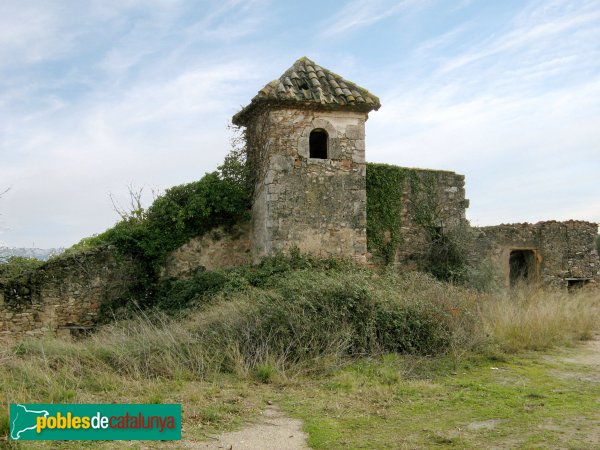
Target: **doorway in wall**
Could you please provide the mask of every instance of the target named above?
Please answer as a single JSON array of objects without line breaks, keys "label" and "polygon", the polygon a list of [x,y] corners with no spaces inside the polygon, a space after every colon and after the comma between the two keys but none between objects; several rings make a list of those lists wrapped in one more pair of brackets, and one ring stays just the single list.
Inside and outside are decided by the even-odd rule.
[{"label": "doorway in wall", "polygon": [[582,288],[586,285],[590,283],[590,279],[586,278],[568,278],[566,279],[567,283],[567,287],[569,291],[573,291]]},{"label": "doorway in wall", "polygon": [[535,281],[536,271],[536,259],[535,250],[519,249],[510,251],[509,263],[510,271],[510,285],[514,286],[521,283],[531,283]]}]

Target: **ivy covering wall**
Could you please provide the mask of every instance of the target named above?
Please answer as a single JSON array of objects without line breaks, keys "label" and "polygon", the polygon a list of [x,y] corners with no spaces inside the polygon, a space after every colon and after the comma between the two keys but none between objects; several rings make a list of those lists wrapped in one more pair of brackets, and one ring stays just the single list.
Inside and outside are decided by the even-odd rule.
[{"label": "ivy covering wall", "polygon": [[369,252],[383,264],[390,264],[394,259],[402,238],[400,230],[406,181],[409,176],[410,169],[384,164],[368,163],[366,174],[367,206],[367,243]]}]

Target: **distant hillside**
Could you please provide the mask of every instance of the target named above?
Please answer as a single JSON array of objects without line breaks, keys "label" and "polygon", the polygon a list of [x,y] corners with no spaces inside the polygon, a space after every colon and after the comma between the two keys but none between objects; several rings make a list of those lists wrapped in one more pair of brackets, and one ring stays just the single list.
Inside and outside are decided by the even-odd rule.
[{"label": "distant hillside", "polygon": [[43,249],[37,248],[22,248],[0,247],[0,263],[12,256],[17,256],[33,258],[45,261],[51,256],[60,254],[66,249],[62,248]]}]

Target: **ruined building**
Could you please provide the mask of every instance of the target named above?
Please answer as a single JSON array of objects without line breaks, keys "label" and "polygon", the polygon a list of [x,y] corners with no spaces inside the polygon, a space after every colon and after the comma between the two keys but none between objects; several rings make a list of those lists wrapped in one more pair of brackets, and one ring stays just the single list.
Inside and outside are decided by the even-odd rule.
[{"label": "ruined building", "polygon": [[[233,123],[247,128],[248,147],[256,178],[252,215],[251,243],[253,260],[294,247],[324,256],[331,255],[350,256],[359,261],[367,260],[367,206],[365,144],[365,125],[369,112],[379,110],[380,100],[368,91],[305,58],[301,58],[278,79],[269,83],[252,99],[251,103],[233,117]],[[596,224],[578,221],[508,225],[476,229],[477,255],[492,262],[508,284],[520,281],[541,282],[558,286],[575,286],[598,280],[600,267],[594,245],[597,228]],[[464,176],[452,172],[411,169],[412,176],[433,178],[435,200],[441,211],[435,224],[442,232],[466,224],[465,211],[468,206],[464,189]],[[407,264],[422,252],[428,238],[409,209],[410,201],[404,201],[399,214],[402,240],[394,259],[398,264]],[[401,194],[404,199],[421,202],[407,180]]]},{"label": "ruined building", "polygon": [[[305,58],[301,58],[278,79],[267,84],[233,119],[234,124],[245,127],[248,155],[255,187],[250,221],[225,229],[218,229],[194,238],[168,255],[161,271],[162,278],[178,278],[199,268],[212,269],[256,262],[263,257],[295,248],[321,256],[337,255],[373,264],[381,262],[415,268],[431,244],[432,236],[442,237],[455,230],[467,230],[473,243],[473,252],[479,260],[491,263],[507,285],[524,282],[573,287],[598,282],[600,274],[600,264],[594,245],[598,228],[596,224],[581,221],[549,222],[470,228],[465,213],[469,203],[465,197],[464,176],[451,172],[367,164],[365,158],[365,125],[369,113],[380,108],[380,100],[368,91]],[[131,261],[116,260],[107,248],[69,257],[48,263],[25,279],[0,284],[0,339],[53,332],[66,334],[94,326],[102,305],[123,294],[135,279]],[[374,173],[394,174],[392,185],[378,186]]]},{"label": "ruined building", "polygon": [[252,243],[254,260],[296,246],[302,251],[326,255],[331,254],[349,256],[364,262],[367,253],[365,130],[368,113],[380,107],[379,99],[366,90],[317,65],[307,58],[301,58],[279,78],[266,85],[245,108],[233,117],[233,123],[247,127],[249,159],[253,164],[256,180],[252,211]]}]

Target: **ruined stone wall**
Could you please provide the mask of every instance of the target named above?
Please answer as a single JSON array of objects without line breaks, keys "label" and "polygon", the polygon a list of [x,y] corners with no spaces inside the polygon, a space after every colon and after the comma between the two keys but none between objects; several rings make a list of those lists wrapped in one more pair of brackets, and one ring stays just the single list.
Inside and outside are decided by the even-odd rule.
[{"label": "ruined stone wall", "polygon": [[[258,161],[258,175],[253,204],[253,255],[254,261],[278,251],[285,251],[296,245],[302,252],[308,252],[322,256],[335,255],[351,256],[360,261],[365,261],[367,252],[366,237],[365,140],[364,124],[367,117],[365,113],[345,112],[320,112],[282,109],[268,112],[265,139],[257,147],[265,154],[250,156]],[[327,159],[309,158],[309,133],[316,128],[325,129],[329,136]],[[250,130],[257,127],[256,123],[249,125]]]},{"label": "ruined stone wall", "polygon": [[476,246],[476,252],[479,256],[492,262],[508,284],[510,272],[509,260],[511,251],[518,250],[533,250],[536,260],[536,281],[546,285],[561,287],[567,286],[569,279],[581,279],[596,282],[600,281],[600,262],[594,245],[598,230],[597,224],[583,221],[568,221],[564,222],[550,221],[545,221],[534,224],[526,223],[483,227],[475,229],[477,233]]},{"label": "ruined stone wall", "polygon": [[404,184],[400,224],[401,239],[396,256],[396,262],[405,266],[416,268],[420,260],[427,254],[430,243],[428,228],[438,228],[442,234],[455,230],[462,225],[468,225],[466,218],[466,209],[469,205],[469,200],[465,198],[465,176],[452,172],[410,168]]},{"label": "ruined stone wall", "polygon": [[201,236],[192,239],[178,249],[169,254],[161,271],[161,278],[182,278],[198,270],[212,270],[233,267],[251,263],[251,222],[245,222],[226,229],[221,227],[215,229]]},{"label": "ruined stone wall", "polygon": [[101,305],[109,299],[113,299],[124,293],[130,284],[132,263],[125,260],[117,260],[107,248],[50,261],[31,273],[17,279],[0,283],[0,341],[11,340],[26,336],[39,336],[47,333],[68,334],[91,327],[96,323]]}]

